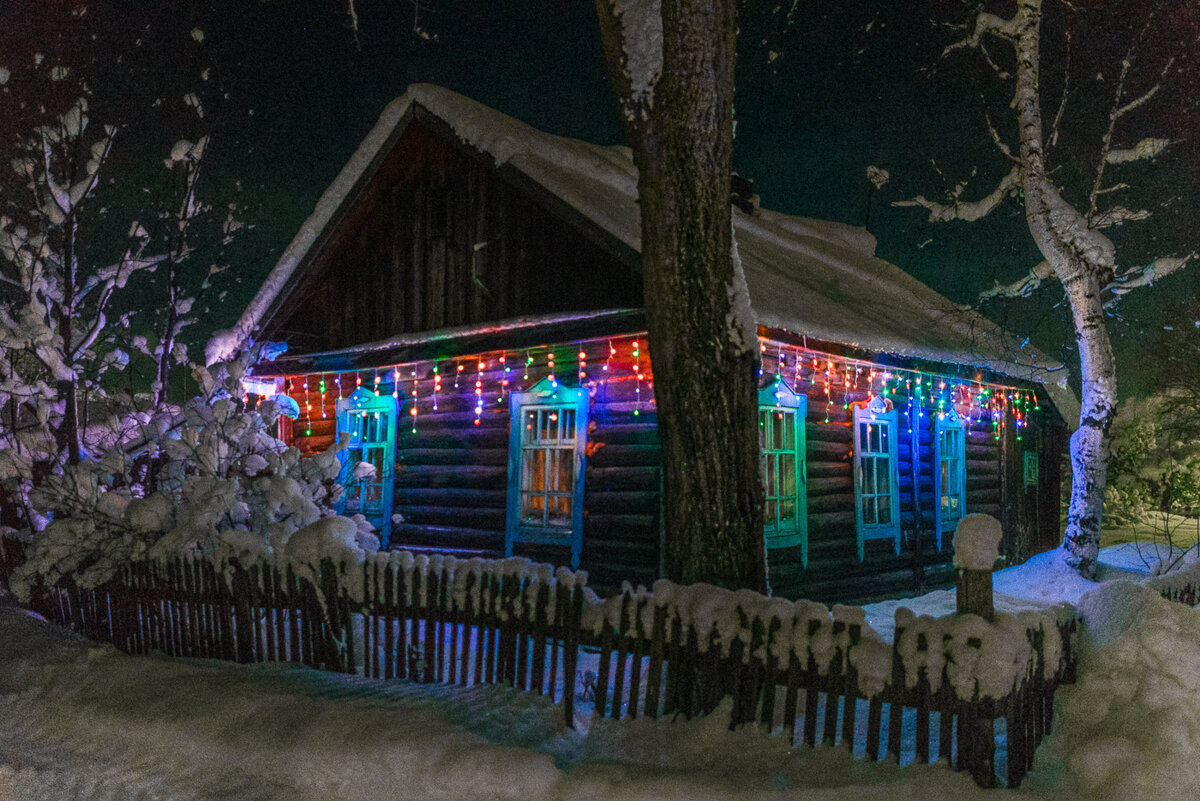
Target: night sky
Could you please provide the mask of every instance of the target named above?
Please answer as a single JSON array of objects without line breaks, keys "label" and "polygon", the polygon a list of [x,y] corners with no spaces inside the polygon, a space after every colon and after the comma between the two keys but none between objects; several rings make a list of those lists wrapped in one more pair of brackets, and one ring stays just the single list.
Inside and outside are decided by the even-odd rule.
[{"label": "night sky", "polygon": [[[94,120],[121,124],[110,205],[135,207],[155,180],[155,165],[178,136],[212,135],[201,192],[218,207],[234,202],[251,229],[218,257],[234,266],[222,275],[226,300],[207,299],[214,312],[204,328],[228,325],[387,102],[416,80],[441,84],[547,131],[607,144],[623,141],[617,110],[605,73],[591,0],[419,0],[357,0],[358,32],[352,30],[345,0],[228,0],[224,2],[93,0],[81,16],[68,0],[6,0],[0,10],[0,61],[13,75],[0,92],[0,148],[64,87],[47,87],[32,66],[34,52],[70,66],[90,87]],[[966,196],[985,194],[1007,166],[989,141],[985,108],[1002,133],[1013,133],[1003,89],[974,56],[938,57],[975,4],[966,0],[799,0],[794,6],[747,2],[742,16],[736,112],[735,169],[753,180],[766,208],[867,226],[879,239],[878,253],[958,302],[970,302],[995,280],[1011,281],[1038,261],[1018,203],[1011,199],[985,222],[932,225],[918,209],[893,209],[890,202],[922,193],[937,199],[959,180],[972,179]],[[1177,58],[1164,89],[1116,138],[1123,147],[1152,134],[1176,142],[1159,163],[1124,169],[1119,178],[1154,185],[1156,192],[1122,196],[1124,205],[1151,207],[1156,217],[1109,233],[1135,259],[1200,250],[1200,65],[1200,0],[1167,0],[1146,35],[1132,74],[1144,92],[1172,54]],[[1054,159],[1057,178],[1072,187],[1088,180],[1121,55],[1151,4],[1140,0],[1081,0],[1072,8],[1047,0],[1043,84],[1055,93],[1061,85],[1064,28],[1070,26],[1073,102]],[[1192,326],[1200,278],[1198,265],[1123,303],[1115,331],[1123,394],[1144,390],[1153,375],[1137,357],[1167,326]],[[1068,364],[1076,362],[1060,291],[1051,287],[1032,300],[989,305],[984,311]],[[872,163],[890,171],[892,182],[874,193],[865,172]],[[178,100],[191,91],[203,98],[206,117],[199,121]]]}]

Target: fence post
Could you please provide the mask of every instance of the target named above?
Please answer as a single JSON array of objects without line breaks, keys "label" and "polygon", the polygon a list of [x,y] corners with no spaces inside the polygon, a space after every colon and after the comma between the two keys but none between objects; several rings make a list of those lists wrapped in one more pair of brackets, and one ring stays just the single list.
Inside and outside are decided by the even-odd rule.
[{"label": "fence post", "polygon": [[1002,531],[999,521],[987,514],[972,514],[963,517],[955,531],[954,540],[954,565],[958,568],[957,589],[957,610],[959,614],[971,613],[979,615],[989,622],[994,620],[995,614],[993,601],[992,570],[997,557]]},{"label": "fence post", "polygon": [[[954,565],[958,568],[957,609],[959,614],[977,614],[991,623],[995,618],[992,581],[992,569],[995,563],[1002,534],[1001,524],[995,518],[985,514],[971,514],[961,519],[954,534]],[[995,785],[994,764],[993,705],[977,699],[962,699],[968,713],[960,717],[960,727],[964,730],[959,738],[960,758],[979,787],[990,787]]]}]

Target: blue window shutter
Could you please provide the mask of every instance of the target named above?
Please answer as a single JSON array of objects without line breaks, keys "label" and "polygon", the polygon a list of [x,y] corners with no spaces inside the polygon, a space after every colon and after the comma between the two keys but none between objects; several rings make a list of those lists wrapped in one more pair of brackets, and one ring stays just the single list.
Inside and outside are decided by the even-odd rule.
[{"label": "blue window shutter", "polygon": [[854,438],[854,475],[857,554],[860,562],[864,559],[865,551],[864,543],[868,540],[893,539],[895,553],[900,552],[900,529],[897,454],[898,440],[898,416],[890,401],[876,395],[866,406],[856,405],[853,412]]},{"label": "blue window shutter", "polygon": [[[546,377],[525,392],[515,392],[510,395],[510,430],[505,545],[505,554],[511,557],[515,543],[524,542],[570,546],[572,568],[577,568],[581,559],[589,395],[587,389],[566,387]],[[570,508],[567,514],[555,514],[554,510],[560,511],[568,500]],[[565,478],[569,487],[560,485]]]},{"label": "blue window shutter", "polygon": [[807,397],[794,391],[778,375],[775,380],[760,388],[758,394],[758,417],[761,469],[764,491],[764,536],[767,549],[800,546],[802,565],[806,567],[808,555],[807,518],[806,431]]}]

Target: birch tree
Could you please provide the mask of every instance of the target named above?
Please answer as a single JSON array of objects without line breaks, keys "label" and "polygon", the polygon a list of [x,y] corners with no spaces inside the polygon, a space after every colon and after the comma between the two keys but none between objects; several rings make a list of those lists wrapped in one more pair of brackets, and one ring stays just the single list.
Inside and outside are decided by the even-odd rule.
[{"label": "birch tree", "polygon": [[663,463],[665,558],[667,577],[686,583],[704,581],[728,587],[766,588],[755,383],[758,338],[732,232],[730,192],[733,135],[732,118],[737,17],[735,0],[595,0],[606,61],[620,103],[626,133],[638,172],[644,295]]},{"label": "birch tree", "polygon": [[[1064,544],[1067,562],[1087,578],[1095,575],[1117,390],[1116,369],[1105,312],[1121,295],[1183,268],[1195,254],[1163,254],[1135,263],[1123,263],[1107,231],[1121,225],[1147,219],[1151,212],[1122,205],[1122,197],[1131,194],[1133,175],[1140,164],[1159,157],[1174,144],[1168,139],[1152,132],[1135,133],[1129,129],[1172,74],[1175,63],[1169,59],[1145,88],[1134,89],[1140,46],[1149,45],[1147,21],[1120,62],[1098,143],[1090,184],[1081,190],[1058,184],[1049,155],[1064,124],[1071,122],[1069,80],[1059,98],[1047,98],[1040,78],[1047,73],[1042,57],[1043,0],[1018,0],[1010,17],[981,10],[968,27],[966,36],[945,49],[943,58],[971,52],[1011,90],[1011,101],[1005,112],[1014,115],[1016,145],[1006,140],[989,119],[990,136],[1009,167],[991,190],[974,200],[968,200],[962,183],[942,202],[920,196],[894,205],[926,208],[932,222],[973,221],[985,217],[1012,196],[1022,202],[1028,230],[1043,259],[1018,280],[985,293],[985,297],[1024,296],[1050,281],[1062,287],[1072,316],[1080,362],[1081,406],[1079,424],[1070,441],[1072,485]],[[1111,174],[1118,171],[1130,179],[1114,179]]]}]

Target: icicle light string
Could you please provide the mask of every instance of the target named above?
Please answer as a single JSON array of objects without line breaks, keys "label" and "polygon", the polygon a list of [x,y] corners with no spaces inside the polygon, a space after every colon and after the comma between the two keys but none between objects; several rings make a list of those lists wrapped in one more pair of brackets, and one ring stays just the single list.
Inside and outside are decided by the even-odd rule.
[{"label": "icicle light string", "polygon": [[[1033,412],[1040,412],[1040,398],[1035,391],[968,378],[953,378],[926,371],[883,365],[861,359],[845,358],[800,347],[760,341],[761,365],[775,365],[775,381],[790,380],[795,392],[825,395],[825,421],[829,421],[836,402],[847,412],[856,395],[896,399],[902,392],[906,399],[901,402],[909,431],[914,431],[925,414],[943,416],[955,406],[971,426],[990,425],[996,438],[1011,412],[1017,438],[1021,439]],[[634,416],[641,415],[643,381],[648,378],[641,365],[642,334],[577,342],[575,365],[558,363],[555,349],[545,346],[525,349],[521,387],[524,391],[542,375],[558,383],[560,370],[574,368],[577,386],[626,381],[634,382]],[[475,421],[481,421],[484,397],[494,397],[502,405],[511,389],[512,358],[520,358],[520,352],[493,351],[452,359],[455,388],[470,361],[475,360]],[[410,370],[412,403],[408,411],[414,428],[420,408],[421,364],[428,364],[431,383],[428,402],[437,411],[443,387],[439,360],[392,365],[392,394],[398,401],[402,370]],[[312,397],[309,393],[310,378],[319,382],[322,419],[329,416],[326,404],[328,375],[332,376],[337,399],[342,399],[342,376],[353,373],[356,387],[363,386],[363,371],[288,377],[288,390],[300,389],[296,382],[302,382],[304,395],[301,423],[307,436],[311,436]],[[371,388],[380,395],[383,368],[375,368]],[[600,374],[590,375],[587,366],[590,349],[593,361],[601,361]],[[620,363],[620,352],[629,353],[628,371]],[[485,372],[489,364],[494,372]]]}]

